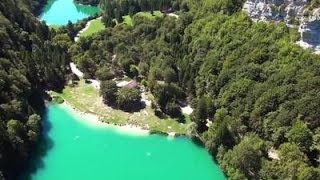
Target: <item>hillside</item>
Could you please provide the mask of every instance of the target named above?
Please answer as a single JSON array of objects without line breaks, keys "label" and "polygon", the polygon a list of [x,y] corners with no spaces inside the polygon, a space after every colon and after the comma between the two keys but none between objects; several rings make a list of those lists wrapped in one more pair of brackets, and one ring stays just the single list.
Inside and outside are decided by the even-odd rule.
[{"label": "hillside", "polygon": [[[104,103],[112,108],[130,113],[141,102],[140,89],[126,88],[118,88],[115,81],[120,78],[132,80],[153,97],[149,110],[156,117],[154,121],[165,121],[167,116],[176,124],[185,123],[181,109],[182,104],[189,104],[194,110],[190,117],[192,122],[189,128],[192,137],[201,140],[207,149],[215,158],[229,179],[295,179],[312,180],[320,177],[320,116],[319,112],[320,96],[320,57],[312,51],[301,48],[296,44],[300,39],[299,27],[303,40],[312,45],[313,50],[317,50],[318,40],[318,1],[290,0],[255,1],[233,0],[165,0],[158,1],[148,0],[103,0],[99,2],[103,12],[102,22],[107,26],[97,33],[82,37],[76,42],[71,41],[77,33],[78,25],[68,24],[57,31],[51,30],[35,18],[33,14],[37,8],[35,1],[18,1],[2,0],[0,4],[0,35],[1,41],[0,58],[0,175],[10,179],[17,168],[22,169],[39,141],[41,108],[43,104],[42,94],[44,90],[61,90],[69,79],[74,80],[65,89],[70,99],[80,98],[71,94],[81,86],[89,87],[73,75],[68,75],[67,65],[70,58],[84,74],[83,78],[88,81],[93,79],[101,82],[100,94]],[[90,88],[90,92],[99,100],[99,93]],[[92,109],[93,102],[85,103],[86,109]],[[97,1],[80,0],[84,3],[97,3]],[[122,21],[130,18],[130,24]],[[129,121],[125,117],[121,121]]]},{"label": "hillside", "polygon": [[[136,79],[146,85],[155,98],[155,110],[170,116],[177,116],[179,104],[186,96],[194,109],[191,118],[193,122],[193,135],[201,139],[209,150],[216,158],[228,177],[232,179],[283,179],[287,178],[298,179],[312,179],[319,176],[319,115],[317,106],[320,102],[319,85],[319,75],[320,61],[319,56],[308,50],[304,50],[295,44],[299,39],[298,29],[290,28],[284,23],[279,23],[271,18],[269,23],[252,21],[251,17],[242,11],[245,1],[205,0],[201,1],[189,0],[187,1],[171,1],[179,18],[169,16],[148,18],[132,15],[133,25],[119,24],[114,27],[110,27],[94,36],[83,39],[73,46],[71,51],[73,60],[85,74],[89,78],[96,78],[102,81],[111,80],[123,72],[131,78]],[[156,7],[152,10],[161,10],[161,6],[153,5],[151,1],[148,7]],[[113,7],[122,7],[120,1],[113,1]],[[110,19],[104,18],[106,25],[113,26]],[[111,9],[104,8],[104,14],[111,14]],[[107,7],[108,1],[103,1],[102,7]],[[138,7],[143,4],[136,3]]]},{"label": "hillside", "polygon": [[249,0],[244,3],[243,10],[247,12],[251,18],[255,21],[273,21],[284,22],[287,26],[292,27],[297,27],[299,30],[301,38],[297,43],[302,47],[315,50],[317,53],[320,52],[320,12],[319,5],[320,5],[318,0],[275,0],[277,1],[269,0]]},{"label": "hillside", "polygon": [[40,122],[40,116],[44,106],[41,96],[43,89],[58,89],[63,86],[65,70],[66,56],[65,50],[54,45],[50,41],[52,35],[47,26],[39,22],[33,15],[39,4],[34,1],[20,0],[18,1],[4,0],[0,2],[0,42],[1,46],[0,53],[0,132],[0,180],[3,177],[10,179],[16,174],[16,169],[24,167],[39,140],[41,131]]}]

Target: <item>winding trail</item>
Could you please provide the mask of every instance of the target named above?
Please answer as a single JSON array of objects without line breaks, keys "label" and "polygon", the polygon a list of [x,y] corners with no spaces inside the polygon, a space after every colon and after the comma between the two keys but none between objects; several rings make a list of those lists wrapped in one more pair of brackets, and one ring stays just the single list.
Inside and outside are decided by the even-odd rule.
[{"label": "winding trail", "polygon": [[70,65],[70,66],[72,73],[73,73],[79,77],[79,78],[82,77],[83,77],[83,72],[82,72],[76,67],[75,63],[71,62]]},{"label": "winding trail", "polygon": [[178,20],[179,17],[180,16],[174,13],[169,13],[166,15],[177,18]]}]

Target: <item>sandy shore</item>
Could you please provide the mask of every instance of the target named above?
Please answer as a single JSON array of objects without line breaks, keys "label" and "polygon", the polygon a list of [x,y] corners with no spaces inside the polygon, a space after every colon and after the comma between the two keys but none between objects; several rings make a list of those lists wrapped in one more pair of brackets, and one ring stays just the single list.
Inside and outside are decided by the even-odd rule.
[{"label": "sandy shore", "polygon": [[62,106],[78,118],[75,119],[80,120],[90,126],[100,128],[111,128],[120,133],[138,136],[144,135],[142,136],[149,135],[150,133],[150,131],[134,125],[129,124],[125,125],[119,125],[109,124],[101,121],[98,115],[94,115],[96,114],[82,112],[76,109],[71,105],[66,102],[60,105]]}]

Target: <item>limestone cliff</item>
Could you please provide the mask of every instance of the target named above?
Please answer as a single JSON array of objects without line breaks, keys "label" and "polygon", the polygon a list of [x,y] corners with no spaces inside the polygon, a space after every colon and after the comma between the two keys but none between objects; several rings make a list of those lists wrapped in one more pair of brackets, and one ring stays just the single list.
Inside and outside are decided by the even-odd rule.
[{"label": "limestone cliff", "polygon": [[316,53],[320,53],[320,10],[314,1],[306,0],[247,0],[243,6],[243,10],[247,12],[251,18],[255,21],[282,21],[286,23],[290,27],[297,27],[301,35],[301,40],[296,43],[304,48],[308,48],[312,49],[316,51]]}]

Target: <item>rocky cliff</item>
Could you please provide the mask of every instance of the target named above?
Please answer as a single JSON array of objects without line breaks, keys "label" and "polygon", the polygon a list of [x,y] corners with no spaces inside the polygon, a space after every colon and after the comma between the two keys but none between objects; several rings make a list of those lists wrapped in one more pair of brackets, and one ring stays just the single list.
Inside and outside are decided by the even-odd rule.
[{"label": "rocky cliff", "polygon": [[297,42],[301,47],[313,49],[316,53],[320,53],[320,8],[315,7],[317,6],[314,0],[247,0],[243,6],[243,10],[247,12],[251,18],[255,21],[282,21],[286,23],[290,27],[297,28],[301,34],[301,40]]}]

